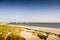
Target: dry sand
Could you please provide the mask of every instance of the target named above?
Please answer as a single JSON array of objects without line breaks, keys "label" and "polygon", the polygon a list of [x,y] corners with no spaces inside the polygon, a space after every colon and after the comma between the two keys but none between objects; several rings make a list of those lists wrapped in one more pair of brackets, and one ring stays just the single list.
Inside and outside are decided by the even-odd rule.
[{"label": "dry sand", "polygon": [[30,26],[17,26],[19,27],[28,28],[37,30],[41,30],[49,32],[54,32],[52,33],[60,34],[60,29],[54,28],[42,27]]},{"label": "dry sand", "polygon": [[[28,28],[37,30],[41,30],[54,33],[59,34],[60,34],[60,29],[52,28],[40,27],[27,26],[16,26],[19,27]],[[31,34],[33,33],[27,32],[23,32],[22,30],[21,35],[27,40],[42,40],[40,38],[34,35]],[[54,35],[49,35],[47,39],[48,40],[60,40],[60,38]],[[11,24],[10,26],[12,26]],[[13,26],[14,26],[14,25],[13,24]]]}]

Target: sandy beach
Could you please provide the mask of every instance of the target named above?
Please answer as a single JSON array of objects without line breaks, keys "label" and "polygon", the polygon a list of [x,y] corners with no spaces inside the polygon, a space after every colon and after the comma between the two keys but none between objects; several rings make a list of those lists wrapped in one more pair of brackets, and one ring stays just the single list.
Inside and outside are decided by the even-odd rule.
[{"label": "sandy beach", "polygon": [[54,28],[53,28],[41,27],[29,26],[21,26],[21,27],[32,28],[30,29],[42,30],[44,31],[51,32],[55,33],[60,34],[60,29]]},{"label": "sandy beach", "polygon": [[19,27],[28,28],[32,29],[41,30],[49,32],[51,32],[55,33],[60,34],[60,29],[56,28],[53,28],[43,27],[31,26],[22,26],[12,25],[8,25],[11,26],[15,26]]},{"label": "sandy beach", "polygon": [[[25,40],[60,40],[60,36],[58,37],[58,35],[60,35],[60,29],[57,29],[57,28],[48,28],[48,27],[37,27],[37,26],[7,25],[7,24],[2,24],[2,25],[5,25],[5,28],[7,26],[7,27],[10,27],[10,28],[13,27],[13,28],[16,27],[16,28],[21,28],[22,30],[20,33],[18,29],[15,29],[15,32],[18,32],[22,37],[25,38]],[[47,35],[47,33],[46,32],[48,32],[49,34]],[[43,39],[47,37],[47,39]],[[35,31],[36,29],[37,31]],[[39,34],[40,36],[38,36]],[[42,39],[41,39],[42,36]],[[39,31],[39,30],[41,30]],[[8,32],[8,33],[10,33]],[[12,30],[13,31],[13,30]],[[50,33],[49,32],[50,32]],[[9,34],[10,35],[10,34]],[[47,36],[48,36],[48,37]]]},{"label": "sandy beach", "polygon": [[[18,27],[19,27],[32,29],[37,30],[42,30],[48,32],[57,33],[55,34],[60,34],[60,29],[54,28],[52,28],[40,27],[28,26],[20,26],[14,25]],[[38,37],[34,35],[31,34],[33,33],[27,32],[22,31],[21,34],[25,39],[26,37],[26,40],[44,40],[42,39],[41,39]],[[60,38],[54,35],[49,35],[47,39],[48,40],[60,40]],[[13,25],[8,25],[11,26],[15,26]]]}]

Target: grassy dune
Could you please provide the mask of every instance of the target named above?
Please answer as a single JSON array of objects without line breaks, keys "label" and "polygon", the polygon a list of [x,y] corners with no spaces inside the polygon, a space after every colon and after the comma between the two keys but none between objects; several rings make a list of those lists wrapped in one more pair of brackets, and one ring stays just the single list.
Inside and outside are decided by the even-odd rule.
[{"label": "grassy dune", "polygon": [[22,31],[24,30],[21,28],[15,27],[4,25],[0,25],[0,40],[25,40],[20,34],[21,30]]},{"label": "grassy dune", "polygon": [[60,35],[59,34],[51,33],[53,32],[48,32],[40,30],[36,30],[28,28],[25,28],[13,26],[4,25],[0,25],[0,40],[26,40],[21,34],[22,30],[24,32],[29,32],[36,36],[42,40],[47,40],[48,36],[50,35],[54,35],[60,38]]}]

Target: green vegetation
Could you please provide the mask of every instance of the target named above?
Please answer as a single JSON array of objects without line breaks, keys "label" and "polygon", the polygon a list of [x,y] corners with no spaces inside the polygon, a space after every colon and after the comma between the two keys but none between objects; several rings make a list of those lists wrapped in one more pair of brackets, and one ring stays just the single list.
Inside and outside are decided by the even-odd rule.
[{"label": "green vegetation", "polygon": [[[28,30],[29,29],[30,30],[34,30],[34,32],[30,31],[28,32],[32,32],[35,36],[36,33],[37,35],[40,39],[48,40],[47,39],[49,35],[54,35],[60,37],[60,35],[59,34],[51,33],[53,32],[48,32],[40,30],[38,30],[26,28]],[[43,34],[44,33],[46,34]]]},{"label": "green vegetation", "polygon": [[[23,28],[19,28],[14,26],[2,25],[0,25],[0,40],[25,40],[20,34],[21,31],[23,31]],[[7,35],[8,33],[9,35]],[[10,34],[9,33],[10,31]]]},{"label": "green vegetation", "polygon": [[6,40],[26,40],[22,37],[20,37],[22,36],[18,33],[13,33],[9,35]]},{"label": "green vegetation", "polygon": [[[13,26],[4,25],[0,25],[0,40],[25,40],[25,38],[21,36],[20,32],[22,31],[26,31],[24,29],[28,30],[25,32],[29,32],[33,33],[34,36],[36,33],[36,37],[37,36],[41,39],[47,40],[48,36],[51,35],[55,35],[59,37],[60,37],[60,35],[58,34],[57,34],[50,32],[46,32],[41,30],[37,30],[28,28],[25,28]],[[33,30],[34,31],[29,31],[29,30]]]}]

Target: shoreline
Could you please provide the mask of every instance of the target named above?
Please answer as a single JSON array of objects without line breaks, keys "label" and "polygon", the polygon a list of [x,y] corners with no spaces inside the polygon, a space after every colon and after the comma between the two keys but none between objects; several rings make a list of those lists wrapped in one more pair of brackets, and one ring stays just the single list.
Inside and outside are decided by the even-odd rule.
[{"label": "shoreline", "polygon": [[10,26],[14,26],[18,27],[27,28],[36,30],[40,30],[50,32],[58,34],[60,34],[60,29],[56,28],[53,28],[43,27],[31,26],[26,26],[14,25],[7,25]]},{"label": "shoreline", "polygon": [[[8,31],[8,33],[13,33],[14,34],[15,33],[21,34],[19,36],[22,36],[25,40],[60,40],[60,31],[59,31],[60,29],[55,29],[55,28],[46,28],[46,27],[34,27],[34,26],[19,26],[19,25],[7,25],[7,24],[6,25],[3,25],[2,29],[3,29],[3,27],[5,27],[8,28],[8,30],[11,29],[11,31]],[[12,38],[14,38],[13,36]],[[23,29],[21,30],[21,29]],[[14,31],[12,32],[12,31]],[[15,32],[13,33],[13,32]],[[4,30],[3,31],[4,31]],[[7,30],[6,31],[7,31]],[[9,35],[10,35],[10,34]],[[15,36],[15,35],[14,35]],[[46,39],[45,38],[46,38]],[[9,39],[8,40],[9,40]]]}]

